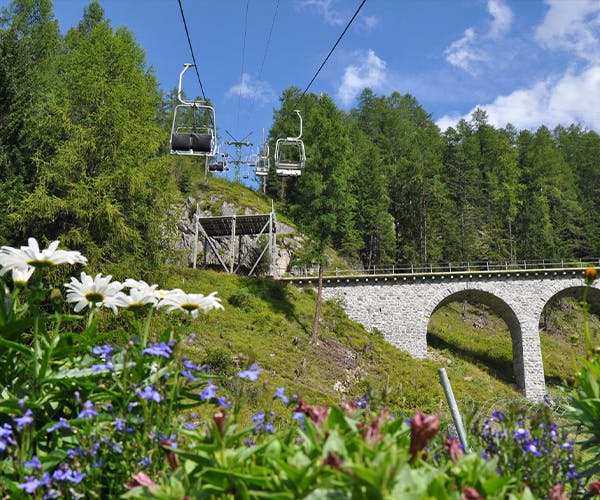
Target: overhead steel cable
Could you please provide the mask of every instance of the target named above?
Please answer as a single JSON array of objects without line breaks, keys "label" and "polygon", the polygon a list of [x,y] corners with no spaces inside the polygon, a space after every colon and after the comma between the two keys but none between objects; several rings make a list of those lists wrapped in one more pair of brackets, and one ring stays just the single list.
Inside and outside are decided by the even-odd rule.
[{"label": "overhead steel cable", "polygon": [[298,106],[311,86],[314,81],[341,40],[366,2],[366,0],[362,0],[361,4],[360,4],[352,17],[349,21],[344,29],[333,46],[324,60],[307,86],[300,97],[295,103],[294,108],[298,107]]},{"label": "overhead steel cable", "polygon": [[262,60],[258,76],[258,81],[261,78],[269,47],[271,38],[275,23],[278,11],[279,4],[280,0],[277,1],[273,17],[266,44],[265,49]]},{"label": "overhead steel cable", "polygon": [[245,52],[246,46],[247,26],[249,5],[249,0],[247,0],[246,5],[245,15],[244,22],[244,28],[242,44],[242,55],[241,68],[240,85],[240,89],[238,93],[238,106],[236,120],[236,124],[239,124],[239,119],[241,103],[242,84],[243,84],[245,64]]},{"label": "overhead steel cable", "polygon": [[194,53],[189,33],[185,16],[182,5],[181,0],[178,0],[178,2],[182,19],[187,39],[191,55],[195,70],[201,90],[204,101],[207,101],[204,91],[200,76],[199,74],[198,67]]}]

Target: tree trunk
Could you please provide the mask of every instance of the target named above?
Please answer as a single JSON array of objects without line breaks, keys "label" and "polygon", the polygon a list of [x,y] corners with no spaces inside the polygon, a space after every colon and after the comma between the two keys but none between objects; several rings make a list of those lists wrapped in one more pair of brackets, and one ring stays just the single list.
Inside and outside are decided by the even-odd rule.
[{"label": "tree trunk", "polygon": [[312,331],[311,333],[310,344],[314,345],[318,342],[319,326],[320,319],[322,298],[323,280],[323,268],[321,263],[319,263],[318,274],[318,287],[316,305],[315,313]]}]

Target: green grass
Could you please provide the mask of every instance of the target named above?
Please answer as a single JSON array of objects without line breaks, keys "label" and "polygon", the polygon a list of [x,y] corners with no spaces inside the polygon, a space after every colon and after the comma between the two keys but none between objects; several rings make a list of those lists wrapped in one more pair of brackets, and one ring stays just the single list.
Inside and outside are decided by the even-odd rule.
[{"label": "green grass", "polygon": [[[263,398],[270,399],[278,386],[285,386],[287,395],[295,394],[312,404],[333,404],[348,398],[357,398],[367,393],[395,411],[411,413],[417,408],[427,412],[445,411],[446,403],[436,370],[446,367],[457,401],[484,402],[500,398],[510,400],[519,397],[511,381],[503,378],[481,359],[477,362],[460,354],[470,333],[461,333],[460,316],[444,310],[432,319],[433,328],[440,321],[454,325],[450,330],[458,332],[445,340],[456,345],[430,346],[430,359],[417,360],[387,343],[380,334],[367,332],[364,328],[348,319],[339,305],[325,301],[322,313],[320,341],[315,347],[309,344],[316,298],[314,289],[299,290],[280,282],[243,277],[209,270],[173,268],[164,273],[170,277],[159,285],[164,288],[181,288],[189,292],[208,293],[216,290],[223,301],[224,310],[212,312],[195,320],[183,315],[167,317],[164,313],[155,313],[153,334],[157,336],[174,321],[183,333],[196,333],[196,340],[185,348],[190,358],[198,362],[208,362],[224,373],[235,373],[256,360],[264,370],[258,388],[252,397],[251,406],[258,406]],[[511,349],[508,344],[489,357],[491,364],[511,366],[502,349]]]},{"label": "green grass", "polygon": [[[464,408],[489,407],[491,402],[515,400],[521,396],[515,386],[510,335],[505,324],[484,307],[469,306],[464,320],[462,304],[450,304],[437,311],[430,320],[428,336],[429,359],[417,360],[387,343],[378,332],[371,333],[348,319],[338,304],[326,301],[322,310],[320,342],[315,347],[309,344],[317,295],[311,288],[300,290],[280,282],[243,277],[209,270],[174,267],[157,270],[155,279],[162,288],[181,288],[187,291],[207,294],[215,290],[223,300],[224,310],[213,312],[196,320],[181,316],[168,318],[162,312],[154,315],[154,334],[164,331],[173,320],[183,332],[197,334],[196,340],[185,348],[192,359],[199,362],[209,362],[217,372],[232,374],[256,361],[264,370],[259,383],[247,397],[250,411],[269,402],[277,387],[285,386],[287,395],[295,394],[312,404],[331,404],[368,393],[394,411],[412,413],[417,407],[426,412],[445,412],[447,407],[437,372],[440,367],[446,368],[456,398]],[[575,367],[571,360],[582,352],[580,336],[582,317],[576,303],[550,315],[550,332],[540,335],[547,383],[550,387],[572,381]],[[204,204],[201,208],[218,215],[223,202],[239,207],[238,214],[249,208],[255,213],[270,212],[270,200],[238,183],[212,177],[205,179],[195,173],[189,184],[191,193]],[[120,327],[106,336],[112,340],[126,335],[122,318],[110,322]],[[227,387],[233,394],[239,387]],[[591,329],[598,331],[597,319]],[[286,219],[279,213],[278,220]]]}]

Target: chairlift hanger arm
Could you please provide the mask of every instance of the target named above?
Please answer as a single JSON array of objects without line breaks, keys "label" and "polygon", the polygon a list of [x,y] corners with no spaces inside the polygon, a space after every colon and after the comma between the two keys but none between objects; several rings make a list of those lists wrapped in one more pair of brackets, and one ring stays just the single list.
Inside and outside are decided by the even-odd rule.
[{"label": "chairlift hanger arm", "polygon": [[299,135],[296,137],[287,137],[286,140],[290,141],[294,141],[299,140],[302,136],[302,131],[303,127],[302,126],[303,124],[301,115],[299,110],[296,109],[295,112],[298,116],[300,124],[300,128]]}]

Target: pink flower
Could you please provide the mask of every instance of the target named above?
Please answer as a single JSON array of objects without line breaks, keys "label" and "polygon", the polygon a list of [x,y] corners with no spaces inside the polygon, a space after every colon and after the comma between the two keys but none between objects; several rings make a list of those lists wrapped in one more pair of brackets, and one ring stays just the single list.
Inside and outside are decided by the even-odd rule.
[{"label": "pink flower", "polygon": [[145,472],[142,471],[132,476],[132,478],[130,482],[123,485],[125,488],[130,490],[136,487],[141,486],[145,486],[151,489],[158,487],[152,480]]},{"label": "pink flower", "polygon": [[411,459],[414,460],[419,452],[424,449],[432,438],[436,435],[439,430],[440,423],[438,415],[429,416],[425,416],[419,409],[413,419],[411,425],[411,438],[410,449]]},{"label": "pink flower", "polygon": [[311,407],[303,401],[299,401],[298,406],[295,410],[295,412],[300,412],[306,414],[312,420],[316,423],[318,427],[321,427],[323,422],[327,419],[328,413],[328,407],[324,406],[315,406]]},{"label": "pink flower", "polygon": [[449,453],[451,459],[453,463],[456,463],[459,459],[463,457],[463,452],[457,438],[452,437],[446,441],[446,449]]},{"label": "pink flower", "polygon": [[468,486],[463,488],[462,500],[483,500],[483,498],[480,494],[475,488],[469,487]]},{"label": "pink flower", "polygon": [[593,481],[588,485],[588,489],[591,496],[596,496],[600,495],[600,481]]}]

